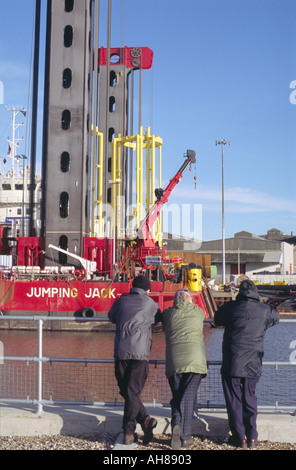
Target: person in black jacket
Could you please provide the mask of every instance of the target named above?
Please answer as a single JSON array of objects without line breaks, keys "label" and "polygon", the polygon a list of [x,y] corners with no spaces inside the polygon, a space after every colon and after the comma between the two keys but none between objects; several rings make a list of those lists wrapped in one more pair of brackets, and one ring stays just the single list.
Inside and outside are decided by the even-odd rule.
[{"label": "person in black jacket", "polygon": [[256,447],[258,435],[257,430],[257,411],[256,386],[262,372],[262,360],[264,353],[264,336],[267,329],[279,322],[279,314],[277,310],[266,304],[260,302],[257,288],[251,280],[247,279],[241,283],[236,300],[224,303],[217,311],[214,316],[215,325],[225,327],[222,348],[222,364],[221,371],[223,388],[226,404],[230,430],[232,434],[228,443],[241,447]]},{"label": "person in black jacket", "polygon": [[146,444],[153,438],[153,430],[157,425],[157,420],[149,416],[140,398],[141,393],[144,387],[148,374],[148,368],[150,353],[152,342],[152,325],[158,323],[161,313],[157,303],[152,300],[148,295],[151,288],[151,284],[148,278],[140,275],[133,280],[133,286],[127,296],[123,296],[114,302],[108,314],[110,321],[116,324],[116,328],[114,345],[115,373],[120,392],[125,401],[123,421],[124,440],[124,444],[129,445],[138,440],[135,431],[137,423],[141,425],[144,435],[143,443]]}]

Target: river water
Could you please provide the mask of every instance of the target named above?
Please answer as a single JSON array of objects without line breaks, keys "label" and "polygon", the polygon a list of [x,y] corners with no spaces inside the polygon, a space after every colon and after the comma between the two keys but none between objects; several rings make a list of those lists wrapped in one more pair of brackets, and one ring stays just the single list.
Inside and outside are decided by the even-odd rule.
[{"label": "river water", "polygon": [[[91,332],[87,331],[79,332],[73,331],[43,331],[43,356],[48,357],[89,358],[112,359],[113,355],[114,331],[109,331],[104,332],[100,331]],[[282,323],[267,330],[265,337],[265,350],[264,361],[289,361],[293,349],[290,344],[296,340],[296,320],[295,323]],[[32,357],[37,355],[37,331],[15,330],[0,330],[0,338],[5,356],[28,356]],[[213,328],[209,325],[205,323],[204,332],[204,340],[207,358],[209,360],[220,360],[223,334],[223,328]],[[163,332],[153,333],[153,341],[150,359],[158,359],[163,360],[165,357],[165,342]]]},{"label": "river water", "polygon": [[[90,332],[43,331],[43,357],[53,358],[113,359],[114,331],[105,332],[99,331]],[[104,379],[96,377],[93,383],[85,374],[84,369],[79,371],[86,389],[75,396],[74,389],[82,387],[75,382],[78,369],[71,368],[68,363],[64,366],[57,364],[58,371],[46,378],[48,383],[55,382],[55,385],[47,393],[55,399],[67,399],[81,401],[81,394],[88,397],[90,388],[98,389],[98,382],[102,382],[103,391],[99,395],[91,396],[91,400],[98,401],[110,401],[110,396],[106,392],[107,388],[111,395],[113,400],[116,393],[119,398],[114,377],[113,364],[105,365]],[[273,406],[275,401],[284,406],[296,405],[296,366],[281,367],[279,371],[274,367],[260,379],[259,402]],[[296,323],[281,323],[268,329],[265,336],[265,348],[264,361],[291,362],[292,356],[295,362],[296,342]],[[32,357],[37,356],[37,331],[0,330],[0,339],[4,356],[19,356]],[[213,328],[208,324],[204,325],[204,340],[206,353],[208,361],[220,361],[223,335],[223,328]],[[160,402],[169,400],[167,383],[163,367],[161,371],[149,373],[149,377],[154,374],[158,375],[157,380],[153,377],[152,382],[147,388],[154,389],[146,400],[154,400],[155,390],[165,388],[164,396],[159,390],[158,395]],[[153,341],[150,360],[165,360],[165,340],[163,332],[153,333]],[[217,404],[217,393],[221,401],[220,379],[220,366],[217,366],[216,377],[209,373],[206,380],[208,389],[216,389],[213,401]],[[17,376],[15,369],[7,369],[6,376]],[[69,383],[70,390],[65,393],[65,382]],[[0,390],[2,398],[10,392]],[[4,369],[0,365],[0,379]],[[45,364],[44,366],[45,374],[47,374]],[[60,386],[64,391],[59,391]]]}]

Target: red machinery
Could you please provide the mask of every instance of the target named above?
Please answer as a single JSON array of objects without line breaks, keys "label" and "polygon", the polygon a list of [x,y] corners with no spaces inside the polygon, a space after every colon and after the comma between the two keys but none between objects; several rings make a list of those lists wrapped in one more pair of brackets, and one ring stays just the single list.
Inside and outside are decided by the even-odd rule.
[{"label": "red machinery", "polygon": [[[140,67],[143,69],[147,69],[151,68],[153,59],[153,52],[150,48],[146,47],[126,47],[121,48],[110,48],[110,57],[113,63],[118,64],[123,64],[129,68],[135,68]],[[107,48],[101,47],[99,50],[99,66],[106,65],[107,61]]]},{"label": "red machinery", "polygon": [[[106,238],[99,238],[84,237],[84,254],[83,258],[66,253],[79,259],[86,270],[80,270],[86,274],[79,278],[75,275],[77,268],[73,272],[67,267],[59,269],[53,265],[43,269],[44,239],[36,237],[18,237],[18,266],[8,269],[0,270],[0,311],[6,315],[25,315],[29,313],[69,316],[83,316],[85,311],[94,315],[105,316],[115,299],[128,293],[131,286],[131,272],[124,278],[115,280],[112,263],[113,240]],[[188,150],[183,164],[165,188],[155,190],[156,200],[152,208],[140,224],[137,238],[127,250],[128,260],[145,270],[152,269],[166,261],[164,249],[159,247],[153,237],[152,228],[163,206],[167,202],[172,191],[179,182],[184,172],[188,166],[196,161],[194,150]],[[162,283],[158,277],[153,283],[153,287],[150,295],[159,305],[161,309],[171,306],[175,293],[183,284],[166,281],[165,276]],[[196,303],[204,310],[206,317],[209,315],[202,292],[193,292]],[[87,268],[94,265],[96,268]],[[62,251],[59,247],[55,248]]]}]

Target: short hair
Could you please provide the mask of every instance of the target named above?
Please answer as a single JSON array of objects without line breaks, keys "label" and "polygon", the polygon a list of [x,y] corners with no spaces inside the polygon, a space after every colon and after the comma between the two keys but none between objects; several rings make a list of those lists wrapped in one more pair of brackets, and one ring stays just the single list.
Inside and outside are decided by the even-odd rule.
[{"label": "short hair", "polygon": [[192,297],[190,292],[188,288],[186,287],[177,291],[174,296],[174,300],[183,299],[187,300],[188,301],[192,302]]}]

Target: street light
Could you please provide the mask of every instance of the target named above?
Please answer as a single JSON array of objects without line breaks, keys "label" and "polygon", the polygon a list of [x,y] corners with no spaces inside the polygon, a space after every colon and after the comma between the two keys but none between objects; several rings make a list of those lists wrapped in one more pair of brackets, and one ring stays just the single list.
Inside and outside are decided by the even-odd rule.
[{"label": "street light", "polygon": [[224,145],[229,144],[230,146],[230,141],[228,142],[224,139],[220,141],[216,141],[216,145],[221,145],[222,147],[222,283],[225,284],[225,230],[224,211],[224,158],[223,149]]}]

